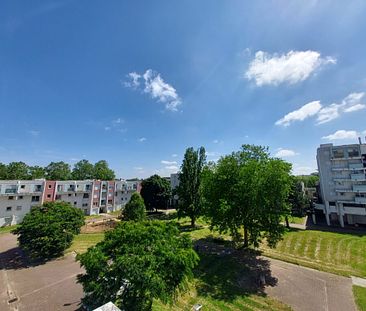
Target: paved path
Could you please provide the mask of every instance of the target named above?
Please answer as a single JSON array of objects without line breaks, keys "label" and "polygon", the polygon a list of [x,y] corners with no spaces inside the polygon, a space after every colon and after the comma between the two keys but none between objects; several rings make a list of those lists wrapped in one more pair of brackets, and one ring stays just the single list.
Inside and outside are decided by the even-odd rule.
[{"label": "paved path", "polygon": [[272,276],[278,279],[278,283],[273,287],[266,287],[267,294],[276,298],[289,305],[296,311],[356,311],[357,309],[354,300],[352,290],[352,279],[348,278],[295,265],[276,260],[269,258],[265,258],[271,262],[271,270]]},{"label": "paved path", "polygon": [[3,311],[37,311],[60,310],[74,310],[78,309],[81,297],[83,297],[82,286],[76,283],[76,275],[83,271],[71,255],[61,259],[51,261],[45,264],[34,266],[29,266],[22,255],[22,253],[16,246],[16,237],[11,234],[0,234],[0,310]]}]

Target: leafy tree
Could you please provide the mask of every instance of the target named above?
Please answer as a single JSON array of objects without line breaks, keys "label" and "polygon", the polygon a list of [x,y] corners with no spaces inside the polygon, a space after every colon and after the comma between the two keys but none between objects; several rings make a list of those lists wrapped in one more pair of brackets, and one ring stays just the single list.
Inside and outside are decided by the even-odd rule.
[{"label": "leafy tree", "polygon": [[72,178],[76,180],[81,180],[92,179],[94,175],[94,165],[92,164],[87,160],[83,159],[75,164],[72,173]]},{"label": "leafy tree", "polygon": [[30,179],[36,179],[45,178],[46,173],[44,168],[39,166],[32,166],[30,167],[29,168],[29,173]]},{"label": "leafy tree", "polygon": [[289,202],[291,206],[291,214],[294,216],[304,216],[307,201],[303,189],[302,181],[297,178],[294,176],[292,176],[291,181],[291,189],[289,197]]},{"label": "leafy tree", "polygon": [[39,258],[48,259],[62,255],[63,251],[70,246],[74,235],[80,233],[80,228],[84,223],[84,216],[81,210],[73,207],[69,203],[56,201],[58,202],[48,202],[41,206],[32,208],[30,212],[26,214],[22,222],[13,232],[18,235],[18,240],[20,247],[27,251],[33,258]]},{"label": "leafy tree", "polygon": [[179,175],[179,184],[176,190],[179,198],[178,211],[178,216],[188,216],[191,220],[191,226],[195,227],[195,221],[201,214],[202,209],[201,186],[201,176],[206,160],[205,149],[202,147],[196,151],[191,147],[186,150],[181,168],[181,172]]},{"label": "leafy tree", "polygon": [[20,180],[25,180],[29,179],[29,169],[28,165],[23,162],[12,162],[8,164],[7,169],[7,179]]},{"label": "leafy tree", "polygon": [[45,168],[46,174],[48,180],[67,180],[71,178],[71,174],[70,165],[62,161],[58,162],[52,162]]},{"label": "leafy tree", "polygon": [[298,181],[303,182],[305,187],[314,188],[315,188],[317,184],[319,181],[319,177],[317,173],[313,173],[310,175],[303,175],[295,176],[295,177]]},{"label": "leafy tree", "polygon": [[166,208],[171,195],[171,190],[170,183],[165,179],[157,175],[154,175],[142,181],[141,185],[142,187],[141,191],[141,195],[143,198],[147,209],[152,210],[160,208]]},{"label": "leafy tree", "polygon": [[7,165],[6,165],[2,163],[0,163],[0,180],[6,180],[7,178]]},{"label": "leafy tree", "polygon": [[243,145],[242,150],[223,157],[215,164],[205,170],[203,176],[203,190],[206,216],[211,220],[211,229],[217,229],[221,232],[229,232],[235,240],[239,240],[243,229],[244,233],[244,247],[251,245],[258,246],[262,239],[266,238],[269,245],[273,247],[281,238],[285,228],[281,223],[282,219],[290,213],[288,198],[291,184],[290,175],[291,165],[279,159],[269,157],[268,148],[251,145]]},{"label": "leafy tree", "polygon": [[123,219],[127,221],[141,221],[145,219],[146,217],[146,211],[144,201],[140,194],[138,192],[134,192],[131,197],[131,198],[127,204],[122,212]]},{"label": "leafy tree", "polygon": [[94,166],[94,177],[95,179],[106,180],[113,180],[115,179],[115,175],[114,171],[109,168],[108,164],[105,160],[101,160],[97,162],[96,162]]},{"label": "leafy tree", "polygon": [[76,257],[85,269],[86,273],[78,278],[84,289],[85,295],[83,302],[89,307],[93,308],[109,301],[114,302],[120,309],[133,311],[152,310],[153,299],[160,299],[164,302],[170,301],[178,289],[183,289],[186,282],[192,275],[192,270],[197,264],[199,258],[192,248],[191,238],[185,234],[181,235],[176,224],[156,221],[147,221],[143,222],[124,222],[118,225],[115,230],[106,232],[105,239],[87,252]]}]

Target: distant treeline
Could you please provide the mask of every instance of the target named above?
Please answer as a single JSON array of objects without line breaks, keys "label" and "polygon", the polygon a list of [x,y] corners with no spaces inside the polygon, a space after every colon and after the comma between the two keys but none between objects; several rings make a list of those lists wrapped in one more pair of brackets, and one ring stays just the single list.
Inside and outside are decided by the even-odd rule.
[{"label": "distant treeline", "polygon": [[0,180],[28,180],[44,178],[50,180],[81,180],[92,179],[111,180],[115,179],[115,172],[109,168],[107,161],[101,160],[93,164],[86,160],[82,160],[76,163],[75,163],[72,169],[70,165],[62,161],[58,162],[52,162],[45,167],[37,166],[30,166],[23,162],[12,162],[7,165],[0,162]]}]

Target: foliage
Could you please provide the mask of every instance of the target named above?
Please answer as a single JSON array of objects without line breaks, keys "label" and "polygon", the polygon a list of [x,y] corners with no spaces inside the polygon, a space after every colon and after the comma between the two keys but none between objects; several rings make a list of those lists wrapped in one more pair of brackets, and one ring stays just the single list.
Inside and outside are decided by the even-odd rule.
[{"label": "foliage", "polygon": [[33,179],[32,180],[36,179],[45,178],[46,173],[44,168],[39,166],[30,166],[29,169],[29,179]]},{"label": "foliage", "polygon": [[113,180],[115,179],[115,175],[114,171],[109,168],[107,161],[103,160],[99,160],[101,161],[96,162],[94,166],[94,179],[107,180]]},{"label": "foliage", "polygon": [[257,247],[262,239],[266,238],[270,246],[274,246],[281,238],[284,232],[284,228],[280,221],[289,214],[288,196],[291,184],[290,173],[291,165],[283,160],[269,157],[268,149],[260,146],[248,145],[243,145],[242,150],[223,157],[216,164],[205,170],[203,181],[204,202],[207,216],[211,223],[211,228],[223,233],[228,232],[236,240],[240,240],[241,230],[244,230],[244,246],[251,244]]},{"label": "foliage", "polygon": [[295,176],[296,179],[301,182],[301,181],[303,182],[305,187],[310,188],[315,188],[317,184],[319,181],[319,176],[316,174],[313,174],[309,175],[303,175]]},{"label": "foliage", "polygon": [[45,168],[46,174],[48,180],[66,180],[70,179],[71,175],[70,165],[62,161],[58,162],[52,162]]},{"label": "foliage", "polygon": [[7,165],[6,165],[2,163],[0,163],[0,180],[6,180],[7,178]]},{"label": "foliage", "polygon": [[22,222],[13,232],[18,235],[18,240],[20,247],[27,251],[33,257],[46,259],[58,256],[62,254],[64,250],[70,246],[74,235],[80,233],[80,228],[84,223],[84,216],[82,211],[73,207],[69,203],[57,201],[58,202],[48,202],[41,206],[32,208],[30,212],[26,214]]},{"label": "foliage", "polygon": [[180,234],[176,224],[156,221],[147,221],[143,222],[124,222],[105,234],[105,240],[99,243],[85,253],[76,257],[87,272],[77,278],[83,286],[85,294],[83,301],[88,307],[95,307],[111,301],[123,310],[151,310],[153,299],[158,298],[165,302],[170,301],[178,289],[182,288],[186,283],[187,279],[192,276],[192,269],[198,264],[198,257],[192,248],[192,243],[189,236]]},{"label": "foliage", "polygon": [[302,182],[297,179],[296,177],[292,176],[291,181],[292,182],[289,197],[289,203],[291,206],[291,214],[295,216],[304,216],[305,214],[306,205],[307,201],[306,197],[303,191]]},{"label": "foliage", "polygon": [[195,151],[192,147],[186,149],[183,162],[181,168],[181,172],[179,175],[179,184],[176,190],[179,198],[178,211],[178,217],[187,216],[191,218],[191,226],[195,226],[195,220],[201,215],[202,209],[201,186],[201,178],[206,160],[205,149],[202,147]]},{"label": "foliage", "polygon": [[129,201],[126,205],[122,213],[123,219],[129,221],[141,221],[145,219],[146,217],[146,211],[144,201],[140,194],[138,192],[134,192],[131,197]]},{"label": "foliage", "polygon": [[7,169],[7,179],[11,180],[15,180],[19,179],[21,180],[25,180],[29,179],[29,175],[28,172],[29,168],[28,165],[23,162],[12,162],[8,164]]},{"label": "foliage", "polygon": [[166,208],[168,204],[169,199],[171,195],[171,190],[170,183],[165,179],[157,175],[154,175],[142,181],[141,197],[143,197],[147,210],[152,210],[160,208]]},{"label": "foliage", "polygon": [[87,160],[83,159],[75,164],[72,173],[72,178],[75,180],[83,180],[92,179],[94,175],[94,165],[92,164]]}]

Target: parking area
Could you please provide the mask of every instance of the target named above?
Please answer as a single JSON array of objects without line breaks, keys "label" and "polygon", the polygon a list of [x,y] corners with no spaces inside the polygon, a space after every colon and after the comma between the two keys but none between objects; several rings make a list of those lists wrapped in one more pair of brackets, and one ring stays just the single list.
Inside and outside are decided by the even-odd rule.
[{"label": "parking area", "polygon": [[17,245],[16,236],[7,233],[0,235],[0,310],[4,311],[13,310],[41,311],[56,310],[76,310],[80,308],[80,300],[83,295],[82,286],[76,283],[76,276],[83,271],[72,255],[42,264],[32,264],[28,262]]}]

